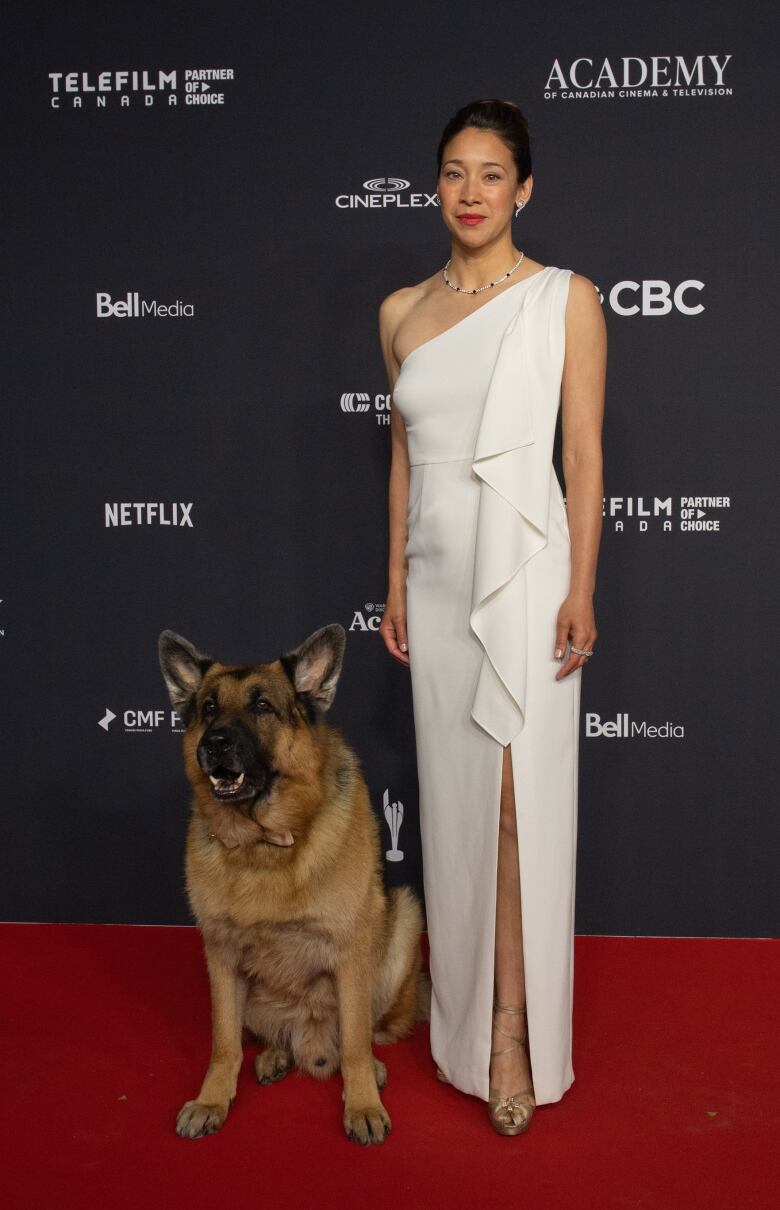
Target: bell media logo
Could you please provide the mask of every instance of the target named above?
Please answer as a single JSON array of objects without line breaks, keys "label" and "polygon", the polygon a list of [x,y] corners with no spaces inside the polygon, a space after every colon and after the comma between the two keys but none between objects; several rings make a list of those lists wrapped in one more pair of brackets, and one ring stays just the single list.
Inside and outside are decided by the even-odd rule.
[{"label": "bell media logo", "polygon": [[620,713],[613,719],[603,720],[599,714],[594,712],[585,712],[585,738],[621,739],[672,739],[685,737],[684,725],[665,721],[659,724],[650,724],[645,720],[632,720],[627,712]]},{"label": "bell media logo", "polygon": [[190,318],[195,316],[194,304],[178,299],[165,304],[154,300],[141,299],[139,291],[129,291],[124,297],[114,300],[109,292],[96,292],[96,315],[98,319],[116,318],[120,319],[137,318]]}]

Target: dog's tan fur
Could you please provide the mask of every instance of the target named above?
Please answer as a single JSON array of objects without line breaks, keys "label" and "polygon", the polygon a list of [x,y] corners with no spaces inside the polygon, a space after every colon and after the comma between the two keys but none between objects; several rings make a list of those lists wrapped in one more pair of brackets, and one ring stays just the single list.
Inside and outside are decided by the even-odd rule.
[{"label": "dog's tan fur", "polygon": [[[186,885],[191,906],[203,936],[212,1000],[212,1056],[200,1093],[178,1113],[177,1133],[192,1139],[221,1128],[233,1099],[243,1052],[243,1028],[267,1044],[255,1063],[257,1079],[265,1084],[281,1078],[293,1067],[323,1080],[340,1068],[344,1084],[344,1126],[347,1136],[363,1143],[382,1141],[391,1123],[379,1097],[387,1069],[372,1054],[371,1043],[387,1043],[409,1034],[417,1017],[426,1017],[429,985],[420,972],[421,907],[409,887],[384,891],[379,828],[357,758],[338,731],[321,717],[333,699],[343,651],[343,630],[326,626],[281,660],[249,667],[217,663],[168,630],[160,636],[160,661],[172,701],[185,718],[184,760],[193,795],[186,850]],[[243,807],[216,801],[197,755],[206,730],[237,722],[251,732],[276,776],[265,794]],[[258,713],[247,706],[254,691],[269,705]]]}]

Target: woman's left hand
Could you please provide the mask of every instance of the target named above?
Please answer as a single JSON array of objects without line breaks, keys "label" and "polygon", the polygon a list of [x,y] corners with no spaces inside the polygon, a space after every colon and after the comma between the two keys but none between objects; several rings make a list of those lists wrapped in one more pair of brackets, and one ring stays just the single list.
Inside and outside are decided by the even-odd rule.
[{"label": "woman's left hand", "polygon": [[[589,594],[572,592],[568,595],[560,608],[557,619],[555,651],[554,658],[559,660],[563,658],[568,640],[575,646],[587,650],[593,649],[598,632],[596,628],[592,599]],[[567,661],[556,674],[555,679],[560,680],[587,662],[590,657],[579,655],[572,651]]]}]

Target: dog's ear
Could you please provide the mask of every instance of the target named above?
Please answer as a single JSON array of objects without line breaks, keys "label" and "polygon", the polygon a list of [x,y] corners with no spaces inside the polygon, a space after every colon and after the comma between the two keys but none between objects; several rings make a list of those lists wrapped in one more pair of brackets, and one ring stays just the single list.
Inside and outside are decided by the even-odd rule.
[{"label": "dog's ear", "polygon": [[280,655],[280,660],[287,671],[298,695],[308,700],[318,711],[323,713],[328,710],[333,701],[342,666],[347,633],[340,624],[330,624],[311,634],[298,648]]},{"label": "dog's ear", "polygon": [[176,708],[184,707],[196,692],[208,667],[214,662],[211,657],[199,652],[189,641],[172,631],[166,630],[159,635],[158,648],[160,665],[172,704]]}]

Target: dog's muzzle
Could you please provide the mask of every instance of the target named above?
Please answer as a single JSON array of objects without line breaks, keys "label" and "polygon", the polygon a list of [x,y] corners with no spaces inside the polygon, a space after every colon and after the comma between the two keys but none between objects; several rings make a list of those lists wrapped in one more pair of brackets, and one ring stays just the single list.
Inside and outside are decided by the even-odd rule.
[{"label": "dog's muzzle", "polygon": [[270,771],[258,758],[258,754],[250,738],[237,727],[213,729],[206,732],[198,745],[197,756],[200,767],[210,780],[212,797],[221,802],[232,803],[248,801],[266,792],[273,778]]}]

